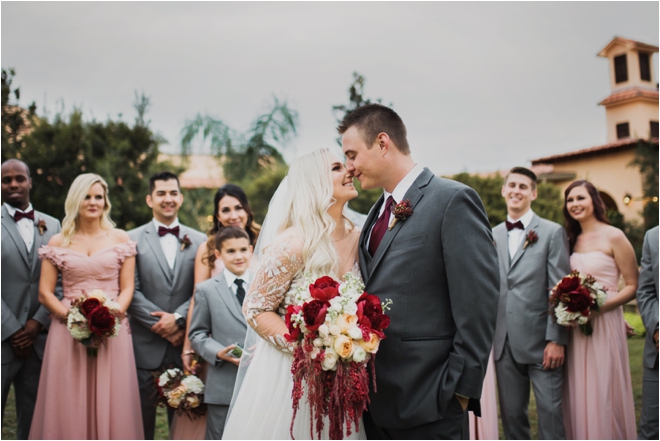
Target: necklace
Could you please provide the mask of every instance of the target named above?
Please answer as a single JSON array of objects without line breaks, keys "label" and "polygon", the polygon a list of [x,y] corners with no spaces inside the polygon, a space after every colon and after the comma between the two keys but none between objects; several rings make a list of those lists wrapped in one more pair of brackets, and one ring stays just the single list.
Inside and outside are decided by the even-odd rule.
[{"label": "necklace", "polygon": [[338,239],[333,239],[333,242],[338,242],[346,238],[350,233],[350,232],[351,231],[347,230],[343,237],[342,237]]}]

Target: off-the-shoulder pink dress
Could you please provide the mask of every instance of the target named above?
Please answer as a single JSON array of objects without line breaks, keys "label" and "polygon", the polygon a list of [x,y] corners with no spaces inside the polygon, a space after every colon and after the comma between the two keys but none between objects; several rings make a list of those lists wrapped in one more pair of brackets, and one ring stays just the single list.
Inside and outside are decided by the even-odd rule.
[{"label": "off-the-shoulder pink dress", "polygon": [[[51,324],[45,350],[35,410],[29,439],[144,439],[137,375],[128,321],[124,318],[118,336],[107,340],[98,350],[97,358],[89,357],[85,346],[73,339],[65,325],[55,320]],[[61,303],[68,308],[73,300],[85,292],[102,289],[109,298],[116,300],[119,292],[119,273],[125,258],[136,255],[136,242],[129,241],[102,250],[90,256],[67,248],[45,246],[39,249],[39,257],[50,261],[61,272],[64,296]]]},{"label": "off-the-shoulder pink dress", "polygon": [[[565,426],[567,439],[637,439],[636,423],[628,353],[627,339],[622,309],[620,307],[595,317],[592,321],[593,331],[592,336],[586,336],[576,327],[569,334],[566,356],[563,405]],[[570,258],[571,269],[591,275],[608,290],[607,295],[608,299],[617,295],[617,288],[620,274],[614,259],[601,251],[584,253],[573,253]]]}]

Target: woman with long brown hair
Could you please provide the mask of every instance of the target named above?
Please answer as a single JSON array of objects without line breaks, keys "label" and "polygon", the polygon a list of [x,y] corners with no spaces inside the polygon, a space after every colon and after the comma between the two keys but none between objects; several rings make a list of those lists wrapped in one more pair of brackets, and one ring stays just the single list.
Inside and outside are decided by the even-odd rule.
[{"label": "woman with long brown hair", "polygon": [[[572,183],[565,191],[564,218],[569,241],[571,269],[593,276],[607,291],[607,300],[600,310],[589,317],[594,333],[587,337],[576,327],[569,333],[565,369],[564,394],[564,418],[567,439],[636,439],[636,424],[628,355],[626,330],[622,306],[635,298],[638,275],[637,261],[632,246],[622,231],[610,225],[605,212],[605,206],[595,186],[584,179]],[[619,280],[622,275],[625,287],[618,291]]]}]

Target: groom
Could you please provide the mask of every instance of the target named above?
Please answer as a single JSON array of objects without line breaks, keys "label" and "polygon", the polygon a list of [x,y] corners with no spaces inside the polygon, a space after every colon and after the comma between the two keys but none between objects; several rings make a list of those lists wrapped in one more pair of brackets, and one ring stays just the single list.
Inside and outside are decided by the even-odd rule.
[{"label": "groom", "polygon": [[[359,243],[360,264],[367,291],[383,300],[390,299],[394,302],[389,312],[391,322],[376,358],[377,391],[371,392],[369,411],[364,420],[367,436],[372,439],[461,439],[467,408],[480,415],[479,401],[495,326],[499,281],[497,256],[488,220],[480,198],[473,190],[457,182],[436,177],[431,171],[415,163],[411,157],[403,121],[393,110],[378,104],[370,104],[361,107],[346,116],[339,126],[347,168],[360,182],[363,189],[383,188],[384,194],[369,212]],[[412,211],[405,219],[396,218],[391,209],[409,200]]]}]

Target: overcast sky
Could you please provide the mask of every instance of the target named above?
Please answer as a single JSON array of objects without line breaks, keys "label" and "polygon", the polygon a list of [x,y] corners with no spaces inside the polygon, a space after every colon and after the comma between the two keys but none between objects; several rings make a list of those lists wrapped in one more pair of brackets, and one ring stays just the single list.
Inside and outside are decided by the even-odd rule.
[{"label": "overcast sky", "polygon": [[[606,143],[605,110],[596,104],[610,93],[608,62],[596,55],[615,35],[658,45],[658,2],[458,3],[344,3],[169,3],[1,2],[1,67],[15,67],[23,106],[35,100],[41,114],[45,105],[51,116],[60,108],[60,99],[68,112],[75,106],[82,108],[87,118],[132,120],[135,89],[151,97],[150,126],[170,142],[162,149],[178,153],[183,122],[205,111],[243,132],[275,95],[300,113],[299,134],[285,154],[288,159],[317,148],[335,145],[335,121],[331,106],[346,103],[354,70],[366,77],[365,96],[392,104],[407,125],[413,157],[439,174],[496,170],[524,164],[535,158]],[[653,64],[656,74],[659,68],[656,53]]]}]

